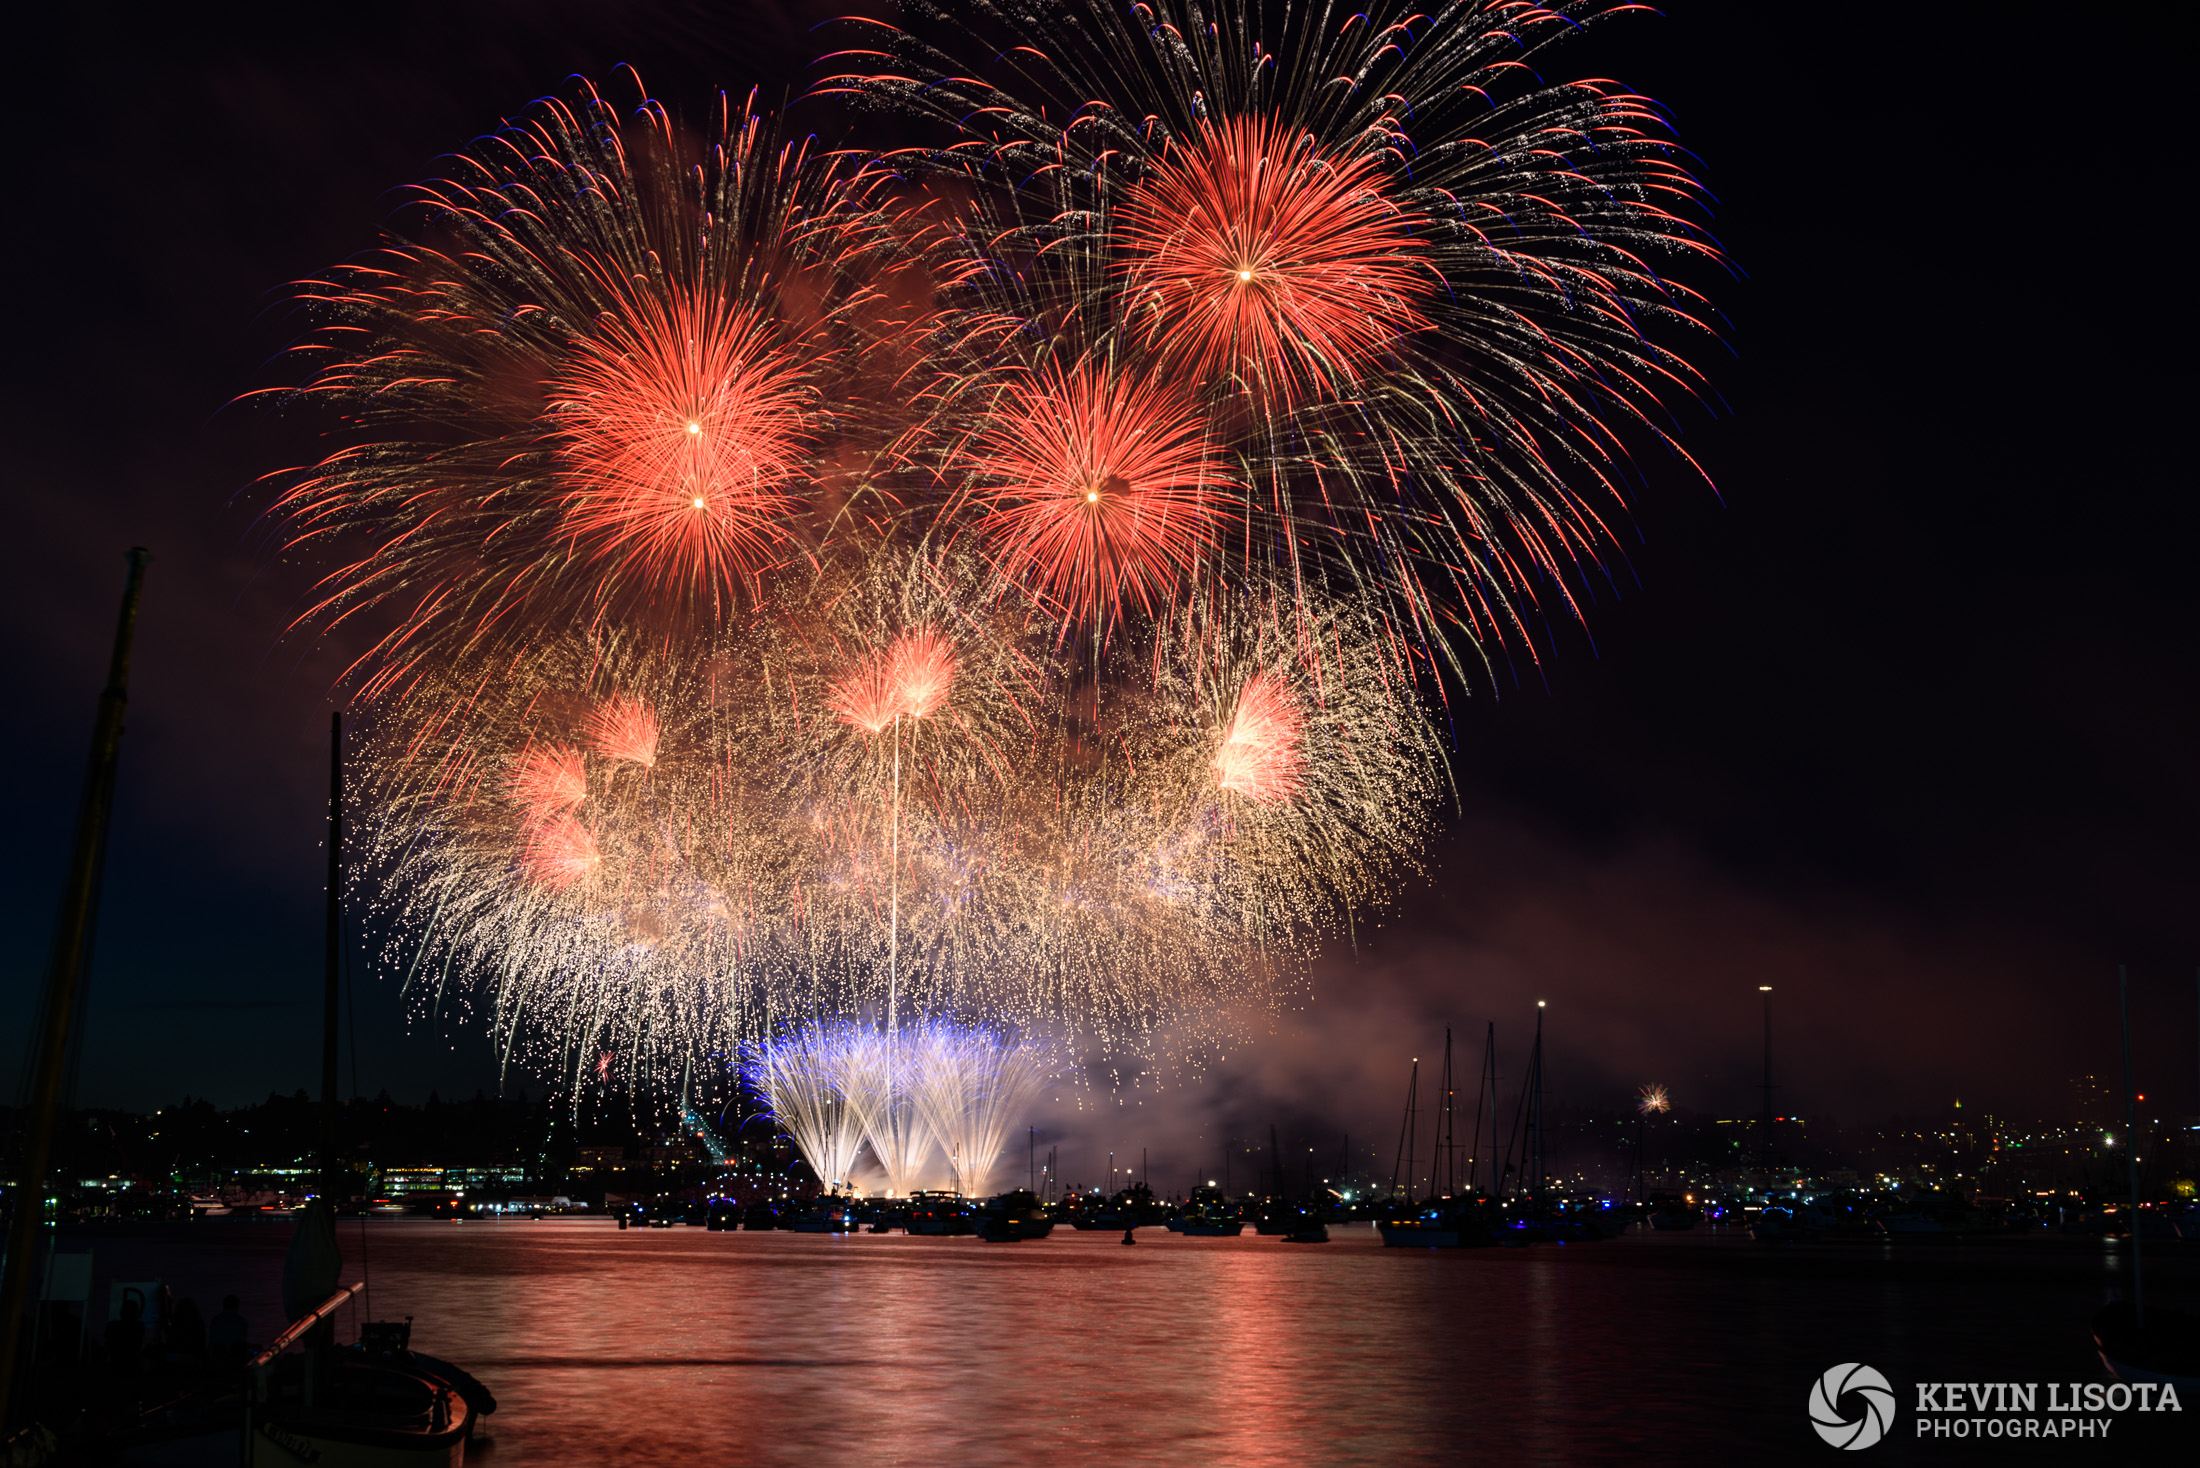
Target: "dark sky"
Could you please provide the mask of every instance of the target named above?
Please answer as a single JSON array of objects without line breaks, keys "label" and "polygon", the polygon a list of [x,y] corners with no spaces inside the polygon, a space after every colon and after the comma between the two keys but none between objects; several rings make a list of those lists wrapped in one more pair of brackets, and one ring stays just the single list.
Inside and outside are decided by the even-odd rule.
[{"label": "dark sky", "polygon": [[[1312,1001],[1233,1058],[1209,1103],[1252,1111],[1281,1097],[1340,1115],[1389,1116],[1409,1054],[1427,1054],[1444,1022],[1521,1037],[1538,996],[1551,1002],[1553,1086],[1579,1101],[1610,1101],[1655,1078],[1704,1111],[1746,1108],[1757,1075],[1758,983],[1775,984],[1785,1109],[1861,1115],[1949,1103],[2059,1115],[2071,1076],[2115,1066],[2115,964],[2133,965],[2143,1086],[2178,1111],[2200,1111],[2195,1005],[2200,589],[2193,578],[2191,164],[2184,126],[2195,40],[2185,7],[1807,7],[1677,0],[1580,48],[1569,70],[1618,77],[1669,105],[1721,203],[1717,230],[1748,278],[1716,286],[1735,355],[1704,360],[1729,408],[1689,420],[1685,442],[1718,481],[1717,498],[1676,466],[1649,462],[1618,594],[1541,647],[1541,668],[1464,708],[1456,755],[1463,807],[1432,852],[1428,884],[1319,965]],[[675,105],[725,87],[798,85],[813,41],[776,7],[501,3],[247,8],[48,7],[20,48],[9,198],[5,444],[14,559],[4,581],[12,835],[0,863],[0,1017],[22,1034],[43,960],[126,545],[152,546],[80,1098],[149,1107],[188,1092],[236,1102],[314,1081],[326,715],[335,651],[279,638],[303,581],[253,537],[251,480],[305,450],[258,414],[223,409],[283,342],[278,287],[370,244],[398,186],[566,77],[627,61]],[[367,978],[358,990],[361,1082],[408,1098],[495,1083],[478,1035],[407,1025],[392,985]]]}]

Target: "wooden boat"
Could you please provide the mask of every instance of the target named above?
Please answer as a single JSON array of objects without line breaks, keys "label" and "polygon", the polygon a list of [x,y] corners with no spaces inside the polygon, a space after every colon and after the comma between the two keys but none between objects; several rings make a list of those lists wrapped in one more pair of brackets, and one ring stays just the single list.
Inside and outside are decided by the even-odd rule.
[{"label": "wooden boat", "polygon": [[300,1353],[289,1353],[361,1288],[356,1285],[339,1291],[290,1326],[246,1366],[242,1460],[247,1468],[292,1468],[301,1461],[336,1468],[400,1468],[404,1465],[460,1465],[479,1415],[495,1409],[494,1398],[464,1371],[407,1350],[409,1327],[403,1322],[368,1325],[360,1345],[345,1350],[317,1344]]}]

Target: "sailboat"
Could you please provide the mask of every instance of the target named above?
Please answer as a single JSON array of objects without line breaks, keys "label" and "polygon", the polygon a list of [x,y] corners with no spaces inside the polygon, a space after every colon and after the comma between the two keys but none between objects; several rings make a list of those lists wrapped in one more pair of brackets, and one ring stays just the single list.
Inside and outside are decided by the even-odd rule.
[{"label": "sailboat", "polygon": [[2131,1298],[2112,1300],[2097,1313],[2092,1323],[2092,1339],[2105,1368],[2122,1383],[2171,1385],[2181,1394],[2200,1391],[2200,1319],[2176,1310],[2146,1304],[2141,1242],[2145,1233],[2138,1168],[2139,1141],[2131,1046],[2127,970],[2118,966],[2126,1111],[2126,1162],[2129,1179]]},{"label": "sailboat", "polygon": [[397,1468],[401,1465],[460,1465],[479,1419],[497,1408],[493,1395],[463,1369],[410,1349],[411,1320],[363,1323],[356,1343],[336,1345],[334,1314],[364,1288],[360,1284],[337,1288],[343,1263],[335,1235],[338,1019],[341,944],[343,714],[332,715],[326,958],[323,1027],[323,1149],[321,1194],[301,1213],[284,1266],[282,1302],[293,1323],[245,1366],[242,1461],[250,1468],[291,1468],[303,1461],[355,1468]]}]

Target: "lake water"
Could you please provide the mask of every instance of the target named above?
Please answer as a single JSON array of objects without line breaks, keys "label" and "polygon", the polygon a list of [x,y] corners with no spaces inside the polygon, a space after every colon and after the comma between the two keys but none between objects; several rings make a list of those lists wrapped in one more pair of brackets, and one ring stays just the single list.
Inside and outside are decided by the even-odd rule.
[{"label": "lake water", "polygon": [[[343,1224],[345,1279],[368,1278],[374,1318],[416,1317],[414,1344],[472,1369],[501,1399],[480,1452],[488,1464],[1023,1465],[1054,1462],[1224,1465],[1831,1461],[1806,1417],[1810,1386],[1835,1363],[1866,1362],[1891,1378],[1900,1404],[1893,1434],[1860,1462],[2193,1460],[2200,1412],[2116,1416],[2107,1442],[1915,1439],[1914,1382],[2106,1382],[2085,1325],[2124,1269],[2112,1242],[2004,1237],[1965,1244],[1759,1245],[1733,1233],[1639,1234],[1602,1244],[1442,1252],[1385,1250],[1366,1225],[1337,1229],[1330,1245],[1289,1245],[1272,1238],[1186,1239],[1149,1228],[1128,1248],[1114,1234],[1059,1231],[1043,1242],[617,1229],[603,1219]],[[235,1218],[68,1236],[63,1249],[93,1248],[102,1302],[110,1279],[162,1279],[212,1313],[222,1293],[239,1293],[258,1339],[272,1335],[287,1220]],[[2149,1255],[2150,1297],[2200,1304],[2200,1256]]]}]

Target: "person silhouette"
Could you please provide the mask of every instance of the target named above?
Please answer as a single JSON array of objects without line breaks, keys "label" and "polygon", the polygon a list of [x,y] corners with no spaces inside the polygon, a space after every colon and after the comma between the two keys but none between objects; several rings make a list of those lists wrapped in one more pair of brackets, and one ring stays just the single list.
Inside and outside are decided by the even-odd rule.
[{"label": "person silhouette", "polygon": [[223,1296],[221,1312],[207,1325],[206,1336],[212,1358],[217,1365],[232,1368],[241,1366],[249,1354],[247,1343],[247,1324],[240,1310],[238,1297],[232,1294]]},{"label": "person silhouette", "polygon": [[147,1331],[143,1323],[144,1300],[139,1292],[133,1289],[125,1292],[120,1317],[107,1325],[106,1344],[110,1369],[118,1377],[127,1378],[136,1376],[140,1369]]},{"label": "person silhouette", "polygon": [[171,1354],[179,1358],[187,1365],[196,1366],[204,1361],[207,1344],[207,1328],[194,1298],[185,1297],[175,1304],[168,1332],[168,1348]]}]

